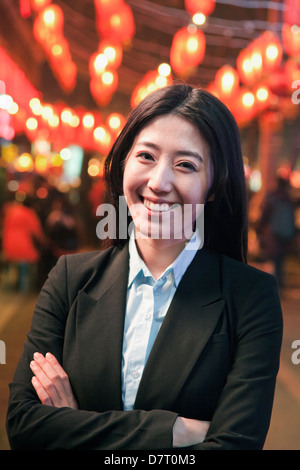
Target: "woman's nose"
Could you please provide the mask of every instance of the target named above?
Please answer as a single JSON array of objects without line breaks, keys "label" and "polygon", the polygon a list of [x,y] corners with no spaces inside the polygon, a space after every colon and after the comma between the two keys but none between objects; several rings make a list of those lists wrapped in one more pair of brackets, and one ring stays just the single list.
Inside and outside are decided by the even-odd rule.
[{"label": "woman's nose", "polygon": [[171,168],[167,165],[159,165],[152,169],[147,185],[152,191],[157,192],[170,192],[172,188],[173,174]]}]

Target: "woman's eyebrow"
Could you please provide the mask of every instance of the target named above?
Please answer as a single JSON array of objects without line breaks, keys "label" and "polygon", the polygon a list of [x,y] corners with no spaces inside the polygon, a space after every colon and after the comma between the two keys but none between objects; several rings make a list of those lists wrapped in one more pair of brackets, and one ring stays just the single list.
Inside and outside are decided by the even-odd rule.
[{"label": "woman's eyebrow", "polygon": [[[175,152],[176,157],[177,156],[189,156],[194,157],[201,161],[202,162],[204,162],[204,158],[198,153],[194,151],[186,150],[179,150]],[[152,142],[144,141],[140,141],[135,144],[137,145],[146,146],[158,151],[160,150],[160,147]]]}]

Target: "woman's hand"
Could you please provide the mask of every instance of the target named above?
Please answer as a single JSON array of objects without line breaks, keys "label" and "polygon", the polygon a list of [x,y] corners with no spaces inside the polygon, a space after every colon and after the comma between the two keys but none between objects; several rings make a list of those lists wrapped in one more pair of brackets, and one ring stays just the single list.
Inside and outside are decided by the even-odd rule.
[{"label": "woman's hand", "polygon": [[175,421],[173,428],[173,447],[185,447],[194,445],[203,442],[206,436],[210,423],[211,422],[185,418],[183,417],[178,417]]},{"label": "woman's hand", "polygon": [[78,409],[78,405],[73,393],[68,376],[64,370],[53,355],[49,353],[44,356],[39,353],[34,353],[34,359],[30,364],[31,369],[34,374],[32,381],[33,386],[42,404],[57,407],[69,407],[74,409]]}]

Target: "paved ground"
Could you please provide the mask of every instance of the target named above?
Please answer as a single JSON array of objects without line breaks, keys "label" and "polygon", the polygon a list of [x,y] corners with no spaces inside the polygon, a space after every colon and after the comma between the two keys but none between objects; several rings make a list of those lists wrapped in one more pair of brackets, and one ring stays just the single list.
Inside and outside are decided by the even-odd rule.
[{"label": "paved ground", "polygon": [[[288,264],[288,280],[289,288],[282,293],[282,303],[284,319],[284,335],[281,358],[281,365],[277,383],[273,413],[269,432],[265,446],[265,450],[300,450],[300,346],[298,348],[299,352],[297,356],[297,350],[292,348],[293,342],[298,340],[300,344],[300,263],[293,260]],[[22,351],[26,333],[29,328],[33,309],[36,298],[36,294],[20,294],[9,292],[0,292],[0,340],[5,343],[6,351],[6,364],[0,364],[0,450],[10,450],[5,430],[5,419],[8,396],[8,384],[12,377],[18,359]],[[261,268],[270,271],[271,267],[264,264]],[[291,360],[294,352],[296,361]]]}]

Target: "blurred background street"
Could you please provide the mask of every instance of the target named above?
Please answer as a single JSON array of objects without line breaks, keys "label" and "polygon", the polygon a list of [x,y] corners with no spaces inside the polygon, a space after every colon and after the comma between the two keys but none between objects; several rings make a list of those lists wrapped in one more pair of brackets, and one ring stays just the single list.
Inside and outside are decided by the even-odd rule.
[{"label": "blurred background street", "polygon": [[239,126],[249,203],[249,263],[276,276],[279,285],[284,319],[284,337],[272,419],[265,449],[284,450],[300,450],[300,345],[300,277],[300,0],[126,0],[0,0],[0,449],[9,449],[5,428],[8,386],[23,348],[38,293],[52,267],[60,255],[104,248],[96,234],[96,208],[108,199],[102,178],[104,161],[115,139],[125,124],[128,113],[152,90],[182,80],[208,90],[217,96],[229,107]]}]

